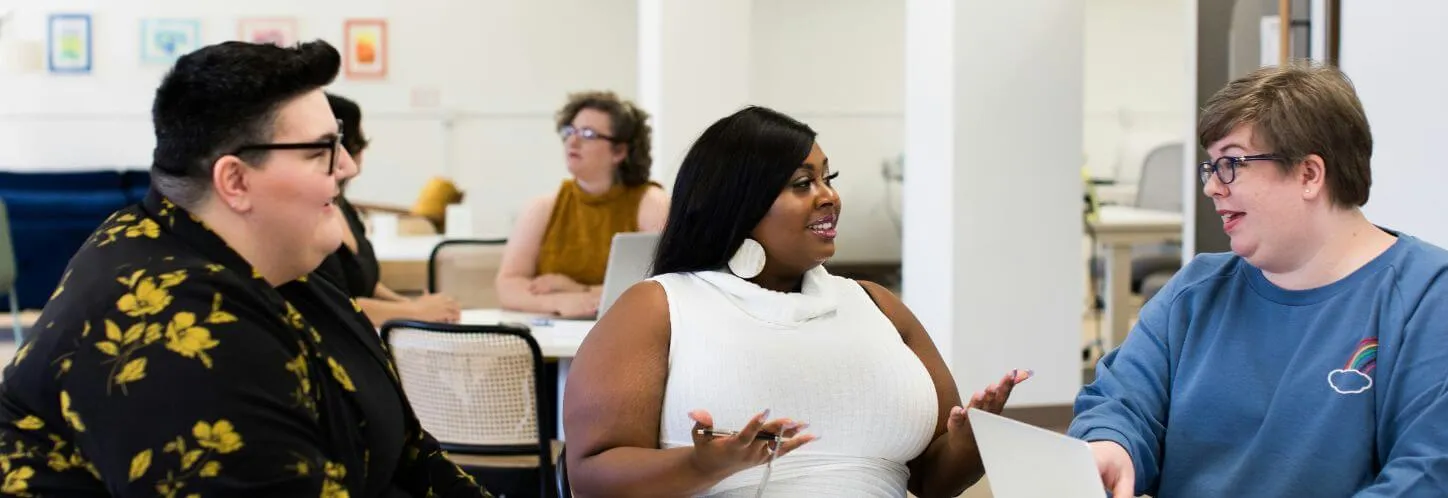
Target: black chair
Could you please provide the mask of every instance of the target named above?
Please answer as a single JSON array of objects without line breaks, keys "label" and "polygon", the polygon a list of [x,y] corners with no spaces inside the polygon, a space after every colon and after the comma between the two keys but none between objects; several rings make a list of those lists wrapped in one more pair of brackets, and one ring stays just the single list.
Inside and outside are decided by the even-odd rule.
[{"label": "black chair", "polygon": [[457,301],[463,309],[488,308],[499,308],[500,304],[494,284],[500,266],[506,239],[455,239],[442,241],[434,247],[429,257],[427,271],[427,290],[432,293],[445,293]]},{"label": "black chair", "polygon": [[554,497],[558,490],[553,456],[562,446],[556,443],[556,428],[543,417],[550,409],[541,348],[526,327],[519,325],[458,325],[395,319],[381,325],[381,339],[392,351],[403,388],[423,427],[433,435],[455,463],[466,469],[484,469],[490,473],[537,473],[538,496]]}]

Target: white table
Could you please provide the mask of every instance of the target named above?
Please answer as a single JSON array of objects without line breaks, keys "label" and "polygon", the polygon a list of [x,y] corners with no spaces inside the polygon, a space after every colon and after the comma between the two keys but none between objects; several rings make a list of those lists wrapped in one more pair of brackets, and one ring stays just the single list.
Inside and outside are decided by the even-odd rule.
[{"label": "white table", "polygon": [[522,313],[496,309],[471,309],[462,311],[460,323],[474,325],[509,323],[517,323],[528,327],[533,337],[538,343],[544,357],[565,360],[571,359],[576,353],[584,338],[596,322],[592,320],[568,320],[536,314]]},{"label": "white table", "polygon": [[427,262],[435,246],[448,238],[440,235],[428,235],[426,236],[383,237],[369,238],[376,257],[380,262]]},{"label": "white table", "polygon": [[1183,217],[1181,213],[1143,209],[1127,206],[1102,206],[1095,221],[1089,225],[1095,232],[1096,242],[1104,247],[1105,257],[1107,327],[1103,332],[1104,340],[1103,349],[1109,351],[1117,345],[1116,336],[1124,337],[1128,333],[1131,311],[1126,303],[1130,295],[1131,249],[1134,245],[1166,243],[1181,240]]},{"label": "white table", "polygon": [[583,340],[596,322],[592,320],[567,320],[536,314],[522,313],[496,309],[472,309],[462,311],[459,323],[473,325],[485,325],[505,323],[515,323],[527,326],[538,343],[544,357],[559,360],[556,402],[555,406],[557,413],[557,437],[560,441],[564,440],[562,409],[567,375],[571,362]]}]

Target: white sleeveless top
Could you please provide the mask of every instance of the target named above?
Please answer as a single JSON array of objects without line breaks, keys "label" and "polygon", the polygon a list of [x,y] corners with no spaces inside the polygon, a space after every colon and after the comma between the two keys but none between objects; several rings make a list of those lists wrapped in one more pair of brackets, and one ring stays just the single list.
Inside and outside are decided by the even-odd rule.
[{"label": "white sleeveless top", "polygon": [[[905,497],[909,471],[905,464],[922,453],[931,441],[937,418],[937,399],[932,380],[920,359],[906,346],[897,330],[857,282],[828,274],[822,266],[806,273],[800,294],[770,291],[726,272],[675,273],[653,277],[667,293],[671,330],[668,375],[661,416],[661,446],[665,448],[693,445],[690,411],[703,408],[712,414],[716,428],[737,430],[762,409],[771,409],[770,418],[790,418],[811,424],[805,431],[821,437],[776,460],[764,495],[796,497]],[[704,496],[753,496],[765,467],[761,465],[731,476],[707,491]]]}]

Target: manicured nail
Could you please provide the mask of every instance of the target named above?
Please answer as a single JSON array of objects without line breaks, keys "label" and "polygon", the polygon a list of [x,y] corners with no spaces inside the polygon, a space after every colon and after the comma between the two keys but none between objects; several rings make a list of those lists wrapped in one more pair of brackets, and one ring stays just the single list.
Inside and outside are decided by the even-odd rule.
[{"label": "manicured nail", "polygon": [[761,414],[760,416],[762,421],[767,421],[769,418],[769,414],[770,416],[771,409],[765,409]]}]

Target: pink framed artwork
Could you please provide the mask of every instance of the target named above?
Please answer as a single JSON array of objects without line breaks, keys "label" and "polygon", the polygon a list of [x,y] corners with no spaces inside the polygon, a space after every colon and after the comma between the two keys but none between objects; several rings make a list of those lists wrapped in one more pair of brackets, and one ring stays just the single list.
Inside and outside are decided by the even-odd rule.
[{"label": "pink framed artwork", "polygon": [[389,63],[387,25],[384,19],[348,19],[344,25],[344,45],[345,61],[344,65],[347,77],[353,79],[380,79],[386,77]]},{"label": "pink framed artwork", "polygon": [[298,42],[298,31],[296,18],[245,18],[238,21],[238,40],[253,43],[270,43],[285,47],[290,47]]}]

